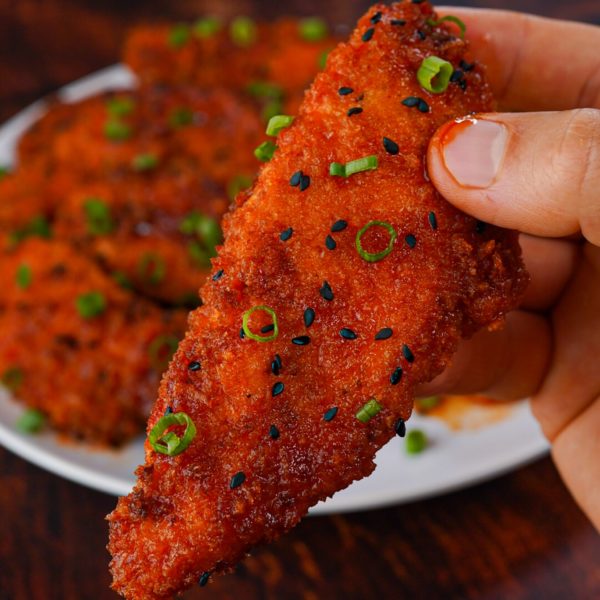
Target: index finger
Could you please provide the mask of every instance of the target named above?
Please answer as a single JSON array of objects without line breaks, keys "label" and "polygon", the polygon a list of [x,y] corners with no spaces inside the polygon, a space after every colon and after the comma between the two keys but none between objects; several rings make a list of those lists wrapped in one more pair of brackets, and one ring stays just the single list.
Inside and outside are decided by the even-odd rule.
[{"label": "index finger", "polygon": [[438,12],[443,15],[455,15],[466,24],[466,36],[470,43],[474,57],[487,67],[487,72],[500,109],[504,111],[523,111],[562,110],[576,108],[600,108],[600,27],[574,22],[551,19],[516,12],[484,9],[466,9],[454,7],[441,7]]}]

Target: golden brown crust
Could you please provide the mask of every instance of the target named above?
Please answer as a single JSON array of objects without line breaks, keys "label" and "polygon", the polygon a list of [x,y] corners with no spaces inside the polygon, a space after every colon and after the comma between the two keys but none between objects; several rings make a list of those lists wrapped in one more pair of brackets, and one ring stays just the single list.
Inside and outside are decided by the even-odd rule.
[{"label": "golden brown crust", "polygon": [[[434,377],[444,368],[461,338],[499,319],[518,304],[527,281],[515,233],[482,226],[444,201],[425,177],[424,158],[429,137],[445,121],[468,112],[489,110],[493,101],[480,66],[464,75],[466,84],[452,83],[444,94],[431,95],[419,87],[415,74],[424,57],[435,54],[457,66],[468,54],[467,45],[442,27],[431,27],[426,21],[435,16],[429,4],[376,5],[361,19],[349,42],[341,45],[330,55],[325,72],[317,76],[293,125],[279,134],[276,156],[264,167],[254,188],[238,197],[236,210],[227,217],[226,241],[213,268],[223,274],[201,290],[205,305],[191,314],[189,331],[161,385],[160,396],[147,427],[152,428],[168,408],[191,415],[199,432],[185,453],[172,457],[155,453],[149,443],[136,487],[109,517],[114,588],[129,599],[166,599],[196,582],[202,573],[229,569],[254,545],[272,540],[295,525],[310,506],[372,472],[374,453],[394,435],[395,421],[409,418],[415,386]],[[372,219],[390,223],[399,234],[391,253],[378,263],[365,262],[355,250],[355,235]],[[276,310],[280,334],[275,341],[263,344],[239,335],[243,312],[260,304]],[[343,163],[376,154],[379,168],[340,179],[329,174],[330,162]],[[354,416],[368,400],[375,397],[383,409],[365,425]],[[385,246],[388,238],[371,230],[362,240],[373,253]],[[300,170],[311,179],[306,190],[290,185],[291,175]],[[427,113],[401,103],[408,97],[422,97],[428,105]],[[399,153],[390,155],[383,147],[384,136],[398,143]],[[302,317],[307,306],[315,309],[315,321],[307,328]],[[375,334],[387,326],[394,331],[390,338],[376,341]],[[342,232],[330,233],[332,224],[342,218],[348,225]],[[232,476],[243,471],[246,481],[231,490]],[[277,353],[283,363],[277,376],[270,367]],[[320,292],[325,281],[331,285],[333,300]],[[356,340],[339,335],[342,327],[355,331]],[[399,366],[404,373],[395,386],[390,378]],[[334,420],[325,421],[324,413],[337,406]],[[284,242],[279,235],[291,226],[294,234]],[[189,371],[190,360],[202,363],[201,371]],[[307,346],[292,342],[297,336],[309,336]],[[332,251],[324,243],[329,233],[337,245]],[[278,440],[269,436],[271,424],[280,431]],[[268,322],[257,317],[252,326],[255,330]],[[352,94],[340,95],[341,86],[352,87]],[[277,381],[285,387],[275,395]],[[351,107],[364,109],[348,116]]]}]

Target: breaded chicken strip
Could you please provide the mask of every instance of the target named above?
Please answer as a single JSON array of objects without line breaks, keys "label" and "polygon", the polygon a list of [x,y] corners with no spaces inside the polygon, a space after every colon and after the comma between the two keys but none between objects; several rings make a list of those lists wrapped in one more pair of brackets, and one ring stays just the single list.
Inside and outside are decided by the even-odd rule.
[{"label": "breaded chicken strip", "polygon": [[[191,315],[189,330],[162,382],[160,395],[149,422],[145,465],[138,470],[138,484],[109,517],[114,589],[130,599],[163,599],[232,566],[254,545],[271,541],[295,525],[312,505],[372,472],[374,453],[398,431],[401,435],[411,411],[415,387],[439,374],[448,363],[461,337],[497,322],[518,303],[527,282],[515,233],[484,226],[445,203],[428,181],[423,160],[430,135],[445,121],[472,111],[491,110],[492,100],[481,66],[472,67],[467,45],[444,27],[429,24],[437,19],[428,2],[374,6],[360,21],[349,42],[334,50],[311,88],[295,122],[278,135],[278,148],[253,189],[240,198],[226,225],[226,242],[214,264],[214,278],[201,290],[205,304]],[[429,80],[442,93],[429,93],[416,79],[425,58],[434,56],[451,64]]]}]

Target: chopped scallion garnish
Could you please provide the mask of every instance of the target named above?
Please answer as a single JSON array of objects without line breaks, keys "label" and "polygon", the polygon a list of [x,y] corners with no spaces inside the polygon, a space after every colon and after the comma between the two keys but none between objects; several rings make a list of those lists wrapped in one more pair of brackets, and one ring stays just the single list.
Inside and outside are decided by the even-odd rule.
[{"label": "chopped scallion garnish", "polygon": [[190,35],[190,30],[189,25],[182,23],[176,25],[169,31],[168,38],[168,42],[171,47],[178,48],[182,47],[189,41]]},{"label": "chopped scallion garnish", "polygon": [[330,176],[348,177],[356,173],[357,173],[369,170],[374,170],[378,168],[378,159],[376,155],[372,155],[356,159],[345,164],[334,162],[330,163]]},{"label": "chopped scallion garnish", "polygon": [[39,432],[45,424],[45,416],[41,411],[34,409],[26,409],[16,422],[16,428],[21,432],[30,434]]},{"label": "chopped scallion garnish", "polygon": [[193,31],[195,36],[201,39],[211,37],[217,33],[220,29],[222,25],[221,21],[215,17],[206,17],[196,21],[193,27]]},{"label": "chopped scallion garnish", "polygon": [[[259,305],[248,310],[243,314],[242,323],[242,328],[246,337],[259,342],[269,342],[275,340],[277,337],[279,332],[277,318],[275,311],[267,306]],[[259,310],[264,311],[272,317],[273,331],[270,336],[261,336],[252,332],[249,327],[249,320],[252,314]]]},{"label": "chopped scallion garnish", "polygon": [[436,94],[443,93],[447,88],[454,70],[452,64],[436,56],[429,56],[423,60],[417,72],[417,78],[420,85],[428,91]]},{"label": "chopped scallion garnish", "polygon": [[76,299],[76,307],[79,314],[82,318],[87,319],[93,318],[103,313],[106,308],[106,300],[103,294],[99,292],[93,291],[79,295]]},{"label": "chopped scallion garnish", "polygon": [[167,367],[172,357],[178,348],[179,340],[175,335],[160,335],[153,340],[148,349],[151,366],[157,371],[162,373]]},{"label": "chopped scallion garnish", "polygon": [[84,201],[83,208],[87,223],[87,229],[89,234],[98,236],[110,234],[114,229],[114,224],[112,220],[110,209],[106,202],[99,198],[90,197]]},{"label": "chopped scallion garnish", "polygon": [[268,162],[273,156],[277,148],[276,144],[271,141],[265,141],[256,148],[254,152],[255,157],[262,162]]},{"label": "chopped scallion garnish", "polygon": [[35,216],[22,228],[11,233],[9,237],[11,244],[17,244],[30,237],[39,237],[47,239],[52,238],[52,233],[49,222],[47,220],[44,216]]},{"label": "chopped scallion garnish", "polygon": [[183,127],[192,123],[194,119],[194,113],[190,109],[183,107],[179,107],[172,110],[169,116],[169,125],[174,128],[178,128]]},{"label": "chopped scallion garnish", "polygon": [[270,136],[277,136],[280,131],[285,128],[289,127],[293,122],[295,118],[294,116],[284,115],[276,115],[271,117],[268,123],[266,130],[266,134]]},{"label": "chopped scallion garnish", "polygon": [[152,170],[156,168],[158,164],[158,157],[151,153],[142,153],[144,154],[139,154],[134,157],[131,164],[133,169],[138,172],[143,172]]},{"label": "chopped scallion garnish", "polygon": [[[169,413],[160,418],[150,431],[148,438],[149,443],[155,451],[170,456],[175,456],[186,450],[195,437],[197,430],[191,418],[184,412],[179,412],[175,413]],[[169,431],[172,427],[185,426],[184,432],[182,436],[177,435],[174,431]]]},{"label": "chopped scallion garnish", "polygon": [[431,396],[427,397],[417,398],[415,401],[416,407],[420,410],[426,412],[436,407],[440,404],[441,400],[440,396]]},{"label": "chopped scallion garnish", "polygon": [[257,98],[276,99],[283,99],[283,90],[279,84],[263,81],[253,81],[246,88],[249,94]]},{"label": "chopped scallion garnish", "polygon": [[331,51],[331,49],[322,52],[318,58],[317,64],[320,69],[324,69],[326,66],[327,60],[329,55]]},{"label": "chopped scallion garnish", "polygon": [[112,141],[123,141],[129,139],[132,133],[132,128],[127,124],[117,119],[110,119],[105,124],[104,133],[107,138]]},{"label": "chopped scallion garnish", "polygon": [[424,432],[420,430],[416,429],[408,432],[405,439],[406,439],[405,446],[407,454],[417,454],[422,452],[426,448],[427,444],[427,438]]},{"label": "chopped scallion garnish", "polygon": [[458,27],[460,31],[460,36],[463,40],[465,35],[466,29],[466,25],[462,20],[455,16],[451,15],[448,15],[441,18],[436,21],[432,19],[429,19],[426,21],[428,25],[433,26],[437,26],[444,22],[450,22],[454,23]]},{"label": "chopped scallion garnish", "polygon": [[316,17],[301,19],[298,25],[299,33],[302,39],[313,42],[322,40],[327,36],[328,30],[327,24],[323,19]]},{"label": "chopped scallion garnish", "polygon": [[135,107],[135,103],[133,99],[128,97],[114,97],[116,98],[111,98],[106,101],[106,107],[107,111],[111,116],[116,117],[121,117],[129,115],[132,113]]},{"label": "chopped scallion garnish", "polygon": [[[383,259],[392,251],[394,243],[397,237],[397,233],[393,227],[388,223],[375,220],[368,223],[362,228],[357,233],[355,241],[356,248],[359,255],[368,262],[377,262]],[[367,252],[362,245],[362,237],[369,229],[376,226],[383,227],[389,232],[389,239],[387,247],[383,251],[376,253]]]},{"label": "chopped scallion garnish", "polygon": [[234,200],[238,193],[243,190],[247,189],[252,183],[252,178],[246,175],[237,175],[228,182],[227,187],[227,194],[230,200]]},{"label": "chopped scallion garnish", "polygon": [[256,41],[257,35],[257,27],[253,20],[247,17],[240,16],[232,21],[230,27],[230,36],[233,42],[238,46],[247,47],[251,45]]},{"label": "chopped scallion garnish", "polygon": [[22,385],[24,377],[23,371],[17,367],[10,367],[2,373],[0,379],[0,383],[4,386],[9,390],[15,392]]},{"label": "chopped scallion garnish", "polygon": [[16,284],[19,288],[24,289],[28,288],[32,281],[32,272],[30,267],[26,264],[20,264],[16,272],[15,278]]},{"label": "chopped scallion garnish", "polygon": [[356,414],[356,418],[363,423],[367,423],[382,410],[382,406],[377,400],[373,398],[366,403]]},{"label": "chopped scallion garnish", "polygon": [[0,181],[6,177],[11,172],[9,167],[2,165],[0,165]]}]

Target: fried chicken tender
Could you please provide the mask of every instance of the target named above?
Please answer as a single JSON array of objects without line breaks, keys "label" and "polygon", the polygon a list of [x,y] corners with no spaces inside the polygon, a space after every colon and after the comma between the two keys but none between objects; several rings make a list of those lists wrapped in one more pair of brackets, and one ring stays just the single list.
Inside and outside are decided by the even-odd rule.
[{"label": "fried chicken tender", "polygon": [[0,329],[0,381],[29,407],[42,411],[54,429],[91,442],[106,444],[118,444],[136,435],[147,416],[162,373],[185,330],[186,311],[163,310],[121,288],[90,261],[64,243],[31,238],[0,257]]},{"label": "fried chicken tender", "polygon": [[[458,69],[461,60],[470,61],[467,43],[455,37],[446,27],[428,24],[435,16],[428,2],[374,6],[360,21],[350,40],[330,53],[325,72],[317,77],[294,123],[278,135],[278,149],[226,222],[226,241],[213,265],[218,278],[203,287],[204,306],[192,313],[188,331],[164,379],[147,428],[151,431],[168,411],[188,414],[198,431],[187,449],[174,457],[161,453],[147,441],[145,465],[139,468],[137,485],[109,517],[113,588],[129,599],[166,599],[213,573],[228,570],[256,544],[270,542],[295,525],[311,506],[373,471],[375,453],[410,416],[415,387],[439,374],[448,363],[461,338],[497,322],[519,302],[528,279],[522,263],[516,233],[482,225],[446,203],[427,180],[424,158],[429,138],[441,123],[469,112],[491,110],[492,97],[479,64],[440,94],[430,94],[418,84],[416,73],[424,58],[435,54]],[[330,165],[376,155],[378,168],[343,177],[330,175]],[[265,334],[273,317],[261,308],[251,315],[243,338],[239,336],[245,312],[265,305],[276,314],[277,330]],[[356,233],[373,220],[387,224],[370,228],[360,240],[368,262],[356,249]],[[262,344],[253,334],[275,339]]]}]

